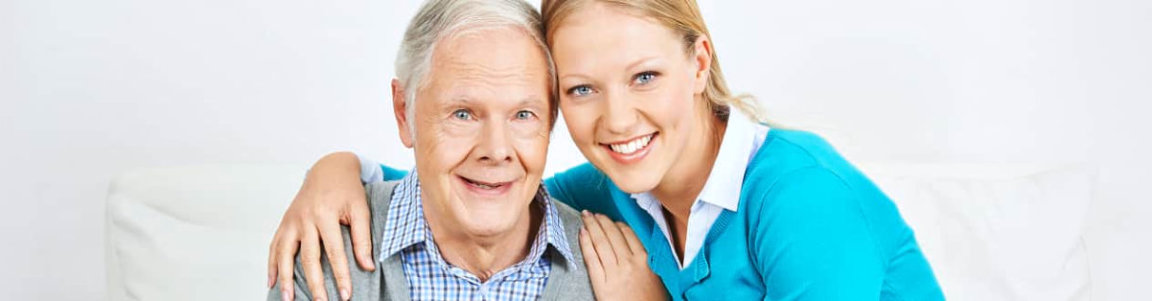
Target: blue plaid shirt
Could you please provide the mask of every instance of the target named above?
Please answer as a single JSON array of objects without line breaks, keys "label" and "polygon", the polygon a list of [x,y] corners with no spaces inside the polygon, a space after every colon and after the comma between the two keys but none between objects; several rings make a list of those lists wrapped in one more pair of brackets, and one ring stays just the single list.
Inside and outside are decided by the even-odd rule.
[{"label": "blue plaid shirt", "polygon": [[422,208],[420,187],[416,172],[412,172],[396,187],[390,203],[382,239],[381,261],[400,252],[404,275],[408,283],[411,300],[537,300],[542,293],[551,271],[551,259],[543,254],[549,246],[564,257],[569,264],[574,261],[558,214],[542,184],[531,204],[535,206],[543,206],[544,220],[536,235],[528,255],[524,260],[493,275],[485,282],[481,282],[478,277],[463,269],[454,266],[444,261],[433,240],[432,234],[427,225]]}]

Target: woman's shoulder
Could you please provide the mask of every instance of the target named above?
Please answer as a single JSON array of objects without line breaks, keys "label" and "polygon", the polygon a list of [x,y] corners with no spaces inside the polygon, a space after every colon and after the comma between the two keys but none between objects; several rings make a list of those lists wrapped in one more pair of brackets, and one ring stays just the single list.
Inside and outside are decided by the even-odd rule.
[{"label": "woman's shoulder", "polygon": [[821,172],[831,174],[832,178],[822,177],[824,182],[832,182],[843,173],[854,169],[835,149],[831,144],[817,134],[800,130],[774,128],[769,131],[760,147],[750,162],[746,174],[746,181],[761,184],[778,182],[783,179]]},{"label": "woman's shoulder", "polygon": [[585,163],[557,173],[553,177],[545,180],[546,189],[552,198],[569,205],[577,210],[589,209],[596,212],[605,213],[601,207],[607,204],[611,204],[611,192],[614,187],[608,177],[589,163]]},{"label": "woman's shoulder", "polygon": [[859,207],[866,199],[877,198],[887,199],[866,177],[839,154],[834,147],[819,135],[806,131],[786,129],[772,129],[765,138],[764,143],[750,162],[745,176],[746,196],[750,207],[761,209],[802,207],[809,208],[832,207]]},{"label": "woman's shoulder", "polygon": [[[872,181],[840,155],[832,145],[818,135],[806,131],[773,129],[749,166],[745,178],[745,195],[741,202],[742,207],[746,208],[750,219],[773,220],[778,224],[834,221],[845,229],[855,227],[869,230],[878,238],[892,238],[891,241],[898,241],[910,233],[895,205]],[[804,225],[792,225],[784,228],[796,228]]]},{"label": "woman's shoulder", "polygon": [[579,187],[584,188],[593,188],[606,186],[610,180],[606,175],[589,163],[584,163],[557,173],[550,178],[546,180],[550,192],[553,186],[564,189],[570,189]]},{"label": "woman's shoulder", "polygon": [[773,128],[767,134],[756,156],[757,158],[766,156],[793,161],[798,164],[835,165],[842,163],[843,159],[833,146],[821,136],[812,132],[793,129]]}]

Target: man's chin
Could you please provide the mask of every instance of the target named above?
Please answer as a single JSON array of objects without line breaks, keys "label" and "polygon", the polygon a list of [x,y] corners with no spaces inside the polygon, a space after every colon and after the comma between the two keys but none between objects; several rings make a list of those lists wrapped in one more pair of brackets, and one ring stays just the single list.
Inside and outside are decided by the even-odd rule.
[{"label": "man's chin", "polygon": [[517,223],[522,222],[526,223],[529,221],[519,221],[520,217],[506,213],[504,214],[489,215],[481,214],[468,217],[469,220],[462,223],[463,229],[460,229],[469,236],[479,239],[494,238],[498,238],[509,234],[516,229]]}]

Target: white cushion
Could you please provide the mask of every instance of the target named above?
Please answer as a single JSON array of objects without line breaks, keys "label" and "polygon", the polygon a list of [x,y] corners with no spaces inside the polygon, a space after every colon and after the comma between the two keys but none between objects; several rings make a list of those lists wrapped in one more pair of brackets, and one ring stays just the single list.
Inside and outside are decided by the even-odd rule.
[{"label": "white cushion", "polygon": [[[1005,165],[885,164],[865,164],[860,167],[892,197],[913,229],[949,300],[1087,300],[1091,282],[1083,240],[1085,219],[1095,174],[1076,168]],[[110,300],[257,300],[266,298],[265,274],[268,245],[281,216],[305,177],[305,166],[256,165],[219,165],[149,169],[132,172],[115,180],[108,196],[107,261]]]},{"label": "white cushion", "polygon": [[1075,167],[1012,165],[885,164],[866,164],[861,167],[897,204],[906,220],[913,228],[920,244],[930,262],[947,297],[958,300],[1087,300],[1092,285],[1084,240],[1086,217],[1092,197],[1095,174],[1086,168]]},{"label": "white cushion", "polygon": [[280,219],[303,179],[306,169],[300,166],[226,165],[166,168],[135,171],[118,178],[112,184],[107,202],[107,263],[110,300],[260,300],[266,298],[266,263],[268,246]]}]

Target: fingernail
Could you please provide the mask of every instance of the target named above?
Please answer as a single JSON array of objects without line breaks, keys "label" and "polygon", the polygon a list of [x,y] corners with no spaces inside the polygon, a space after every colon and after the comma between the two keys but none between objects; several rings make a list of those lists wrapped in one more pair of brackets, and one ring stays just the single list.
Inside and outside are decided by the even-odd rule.
[{"label": "fingernail", "polygon": [[272,288],[274,284],[274,277],[270,275],[269,274],[267,282],[267,286],[268,288]]},{"label": "fingernail", "polygon": [[586,210],[582,210],[582,215],[586,217],[591,216],[591,214]]},{"label": "fingernail", "polygon": [[346,301],[350,299],[350,294],[347,289],[342,289],[340,292],[341,298]]},{"label": "fingernail", "polygon": [[282,301],[289,301],[290,299],[290,294],[287,290],[283,290],[283,288],[281,293],[282,297]]}]

